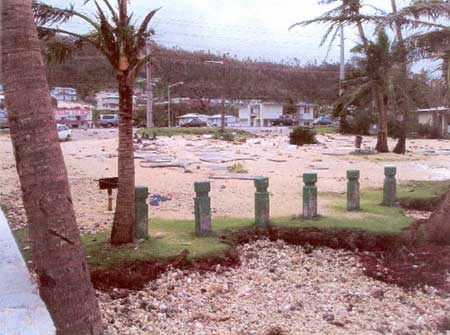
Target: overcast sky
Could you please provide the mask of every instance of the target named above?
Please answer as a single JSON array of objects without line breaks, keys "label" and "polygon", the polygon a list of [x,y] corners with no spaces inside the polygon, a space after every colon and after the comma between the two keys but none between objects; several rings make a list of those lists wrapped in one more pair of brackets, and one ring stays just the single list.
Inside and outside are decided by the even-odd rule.
[{"label": "overcast sky", "polygon": [[[279,62],[297,59],[304,63],[316,61],[320,63],[326,59],[328,46],[319,47],[325,28],[319,25],[288,30],[289,26],[294,23],[316,17],[331,7],[317,4],[318,0],[161,0],[131,0],[130,9],[139,18],[143,18],[146,13],[152,9],[162,7],[155,17],[152,26],[156,31],[155,40],[166,47],[177,47],[188,50],[209,50],[214,53],[228,53],[241,59],[249,57],[256,60],[269,60]],[[79,10],[89,13],[94,13],[93,4],[83,5],[84,0],[45,0],[46,3],[61,6],[68,6],[71,2]],[[339,60],[339,40],[336,41],[330,50],[327,60],[333,62]],[[346,30],[346,48],[348,57],[348,50],[355,45],[356,35],[350,30]],[[390,0],[366,0],[366,3],[374,5],[385,10],[389,10]],[[82,31],[86,29],[82,24],[73,23],[70,28]],[[399,0],[400,7],[407,0]],[[116,0],[110,0],[113,4]]]}]

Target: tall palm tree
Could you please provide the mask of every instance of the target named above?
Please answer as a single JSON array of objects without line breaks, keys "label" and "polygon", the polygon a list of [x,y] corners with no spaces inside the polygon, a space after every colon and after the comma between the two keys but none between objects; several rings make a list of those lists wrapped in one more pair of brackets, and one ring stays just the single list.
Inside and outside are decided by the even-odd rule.
[{"label": "tall palm tree", "polygon": [[32,248],[32,260],[38,274],[40,295],[47,305],[59,335],[102,334],[103,330],[100,314],[80,238],[73,207],[67,173],[57,135],[55,118],[52,109],[45,69],[43,64],[40,45],[31,8],[31,0],[2,0],[1,13],[1,70],[6,98],[11,136],[22,193],[23,201],[29,225],[29,236]]},{"label": "tall palm tree", "polygon": [[[344,93],[341,99],[340,99],[345,109],[353,105],[357,105],[366,109],[375,104],[378,111],[379,124],[387,128],[388,108],[389,97],[388,90],[390,80],[389,75],[391,65],[390,42],[388,37],[384,30],[379,30],[376,42],[368,41],[366,47],[359,45],[351,50],[355,55],[353,62],[355,69],[353,76],[344,82],[345,88]],[[379,138],[376,150],[383,151],[378,145],[385,142]],[[379,134],[387,134],[387,129],[383,129]]]},{"label": "tall palm tree", "polygon": [[[55,40],[49,44],[49,52],[61,60],[69,57],[76,49],[81,47],[85,44],[89,44],[95,47],[106,57],[117,74],[117,78],[119,90],[119,118],[118,187],[117,203],[111,235],[111,243],[115,245],[134,242],[135,206],[135,169],[134,165],[132,117],[133,107],[133,87],[136,76],[152,55],[146,55],[146,42],[151,36],[153,32],[147,27],[157,11],[157,8],[146,15],[139,27],[134,23],[133,14],[128,13],[127,6],[127,0],[117,0],[117,9],[107,0],[102,0],[109,13],[109,16],[98,3],[94,1],[97,11],[97,17],[93,18],[71,8],[67,9],[56,8],[39,2],[35,2],[35,17],[40,29],[41,38],[52,38],[57,34],[71,37],[67,41]],[[52,26],[58,23],[66,22],[74,17],[80,19],[93,29],[89,33],[81,34]]]},{"label": "tall palm tree", "polygon": [[[290,29],[296,26],[307,26],[313,24],[320,23],[328,25],[326,32],[322,38],[321,45],[325,44],[329,38],[331,44],[337,37],[341,25],[353,26],[357,28],[360,39],[360,50],[365,53],[367,58],[369,58],[371,45],[363,27],[363,23],[375,21],[379,16],[369,15],[365,15],[361,13],[363,5],[361,0],[323,0],[318,3],[325,4],[340,3],[337,7],[329,11],[314,19],[297,23],[291,26]],[[376,147],[379,152],[385,152],[389,151],[388,147],[387,120],[386,111],[384,107],[382,92],[379,85],[370,78],[370,84],[376,104],[379,117],[379,130],[377,143]]]}]

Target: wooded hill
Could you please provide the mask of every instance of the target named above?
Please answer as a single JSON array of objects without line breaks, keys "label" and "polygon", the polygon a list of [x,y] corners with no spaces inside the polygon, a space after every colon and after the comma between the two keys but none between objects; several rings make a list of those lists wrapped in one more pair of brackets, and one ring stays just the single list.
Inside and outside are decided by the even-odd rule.
[{"label": "wooded hill", "polygon": [[[167,84],[181,81],[185,83],[173,90],[173,97],[210,98],[219,98],[223,95],[228,98],[239,99],[259,99],[285,102],[290,98],[296,101],[302,100],[321,103],[330,103],[337,97],[338,71],[338,65],[325,63],[320,65],[302,65],[280,64],[247,60],[242,61],[226,56],[219,56],[203,52],[190,52],[177,49],[158,48],[154,50],[155,56],[152,62],[153,66],[153,78],[158,78],[154,91],[155,98],[167,98]],[[85,47],[75,53],[72,58],[61,64],[48,64],[48,78],[50,86],[67,86],[77,88],[81,97],[91,96],[98,90],[116,86],[114,75],[106,59],[94,49],[89,47]],[[137,86],[145,84],[145,71],[142,71]],[[211,63],[205,61],[223,62],[223,64]]]}]

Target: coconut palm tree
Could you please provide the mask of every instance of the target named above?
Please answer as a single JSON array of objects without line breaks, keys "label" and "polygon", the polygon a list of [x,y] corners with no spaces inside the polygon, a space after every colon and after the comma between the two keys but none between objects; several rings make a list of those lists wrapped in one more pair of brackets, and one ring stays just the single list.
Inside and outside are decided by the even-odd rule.
[{"label": "coconut palm tree", "polygon": [[[388,37],[384,30],[379,30],[376,42],[368,41],[366,48],[361,44],[351,50],[355,55],[353,62],[355,69],[352,76],[344,82],[344,93],[340,100],[345,108],[349,108],[353,105],[357,105],[361,108],[369,109],[374,103],[379,113],[379,124],[387,127],[387,121],[388,113],[390,73],[391,63],[390,42]],[[379,133],[388,133],[386,129]],[[384,142],[379,140],[377,146]],[[377,150],[382,151],[382,148],[376,147]]]},{"label": "coconut palm tree", "polygon": [[22,197],[28,221],[29,235],[32,248],[32,260],[39,278],[39,291],[50,312],[59,335],[71,335],[88,334],[95,335],[103,333],[101,318],[81,241],[75,217],[66,169],[56,130],[56,123],[52,108],[46,76],[41,54],[41,49],[31,8],[31,0],[2,0],[1,23],[1,70],[6,98],[11,136],[22,193]]},{"label": "coconut palm tree", "polygon": [[[351,26],[357,28],[360,40],[360,52],[364,52],[367,58],[370,59],[371,44],[364,30],[363,23],[375,21],[379,17],[374,15],[365,15],[361,13],[363,5],[361,0],[323,0],[318,3],[325,4],[340,3],[337,7],[329,11],[314,19],[297,23],[291,26],[290,29],[296,26],[307,26],[313,24],[320,23],[328,25],[328,27],[321,42],[321,45],[325,44],[327,40],[330,40],[330,45],[337,38],[341,25]],[[383,95],[379,85],[369,76],[370,89],[373,94],[379,116],[379,128],[378,139],[376,147],[379,152],[388,152],[387,116],[383,101]]]},{"label": "coconut palm tree", "polygon": [[[107,12],[94,0],[97,11],[97,17],[91,17],[71,8],[63,9],[47,5],[36,1],[34,5],[35,18],[39,26],[40,36],[48,39],[60,34],[71,38],[66,40],[54,39],[49,44],[49,52],[52,57],[62,61],[69,56],[77,49],[86,44],[90,44],[96,48],[106,57],[117,74],[117,79],[119,90],[119,118],[118,185],[117,203],[111,235],[111,243],[115,245],[134,242],[135,206],[135,169],[134,165],[132,120],[133,104],[133,87],[136,76],[152,55],[146,55],[146,42],[153,33],[148,27],[157,10],[153,10],[146,15],[141,24],[137,26],[133,18],[133,14],[128,13],[127,6],[127,0],[117,0],[117,9],[107,0],[102,0]],[[74,17],[81,20],[91,27],[91,31],[85,34],[69,31],[53,25],[67,21]]]}]

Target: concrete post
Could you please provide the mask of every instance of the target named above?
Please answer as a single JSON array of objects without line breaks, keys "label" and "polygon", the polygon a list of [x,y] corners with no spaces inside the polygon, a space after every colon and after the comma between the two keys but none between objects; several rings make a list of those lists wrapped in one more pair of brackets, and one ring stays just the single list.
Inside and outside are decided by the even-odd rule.
[{"label": "concrete post", "polygon": [[254,184],[256,189],[255,196],[255,222],[258,227],[262,229],[267,229],[269,224],[270,216],[270,199],[269,194],[267,190],[269,185],[269,179],[265,177],[259,177],[254,179]]},{"label": "concrete post", "polygon": [[360,208],[360,182],[359,184],[360,171],[358,170],[351,170],[347,171],[347,210],[350,211],[359,210]]},{"label": "concrete post", "polygon": [[303,176],[304,185],[303,190],[303,218],[312,218],[317,217],[317,189],[316,185],[317,179],[317,174],[313,173],[305,173]]},{"label": "concrete post", "polygon": [[149,214],[147,201],[148,195],[148,188],[143,186],[136,186],[135,189],[135,238],[139,240],[140,239],[148,239],[149,237],[148,229],[149,221]]},{"label": "concrete post", "polygon": [[194,198],[195,216],[195,234],[198,236],[204,236],[209,234],[212,232],[211,219],[211,209],[209,193],[210,189],[210,184],[209,180],[204,182],[194,182],[194,188],[196,193],[196,197]]},{"label": "concrete post", "polygon": [[394,166],[386,166],[384,170],[385,176],[384,182],[383,201],[383,205],[388,206],[395,206],[396,204],[396,177],[395,179],[396,171],[396,167]]}]

